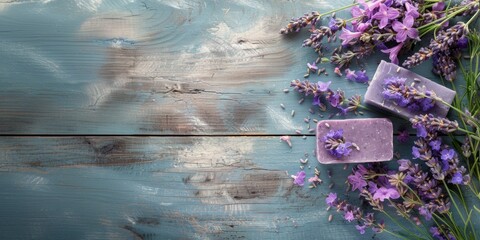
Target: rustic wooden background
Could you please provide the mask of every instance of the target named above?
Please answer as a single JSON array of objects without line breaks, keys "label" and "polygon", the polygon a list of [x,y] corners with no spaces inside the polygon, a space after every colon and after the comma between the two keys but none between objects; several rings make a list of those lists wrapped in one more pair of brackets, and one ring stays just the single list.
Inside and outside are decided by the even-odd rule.
[{"label": "rustic wooden background", "polygon": [[[278,30],[292,17],[311,10],[325,11],[351,2],[347,0],[334,1],[240,0],[233,1],[199,0],[0,0],[0,235],[1,239],[336,239],[371,238],[374,234],[359,235],[352,224],[347,223],[332,211],[325,211],[324,196],[331,190],[338,191],[343,198],[357,199],[354,195],[345,195],[345,176],[350,172],[341,166],[319,166],[313,156],[315,138],[312,133],[293,137],[293,149],[278,140],[281,135],[293,135],[297,128],[307,133],[308,126],[302,119],[309,116],[320,120],[319,112],[309,113],[311,98],[299,105],[300,94],[283,92],[291,80],[304,76],[306,63],[316,58],[310,49],[301,48],[302,40],[308,36],[306,32],[287,37],[278,34]],[[299,159],[308,153],[310,162],[304,166],[308,177],[312,176],[314,167],[318,165],[325,183],[314,190],[293,186],[289,175],[299,171]],[[312,75],[311,80],[332,80],[332,88],[343,88],[349,95],[365,93],[366,86],[334,76],[331,66],[326,65],[329,77]],[[371,77],[380,58],[373,58],[364,64]],[[409,156],[408,146],[395,146],[404,158]],[[380,112],[365,112],[364,117],[386,117]],[[431,78],[430,71],[426,68],[415,72]],[[392,117],[396,127],[406,123]],[[333,178],[327,178],[327,170],[333,170]],[[335,215],[331,223],[326,220],[331,213]],[[335,182],[333,190],[327,187]]]}]

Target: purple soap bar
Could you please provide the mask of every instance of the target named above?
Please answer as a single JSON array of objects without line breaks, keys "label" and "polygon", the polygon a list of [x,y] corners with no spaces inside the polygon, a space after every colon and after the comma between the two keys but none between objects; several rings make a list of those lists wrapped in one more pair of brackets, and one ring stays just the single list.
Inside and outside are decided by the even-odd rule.
[{"label": "purple soap bar", "polygon": [[[391,160],[393,157],[393,127],[391,121],[385,118],[370,118],[366,119],[331,120],[325,120],[318,122],[316,134],[317,144],[316,155],[319,162],[323,164],[348,163],[378,162]],[[353,145],[349,155],[338,158],[331,154],[325,147],[325,142],[323,141],[323,137],[332,130],[335,131],[343,129],[343,136],[345,141],[353,143],[358,147],[358,151]]]},{"label": "purple soap bar", "polygon": [[438,97],[451,104],[455,95],[455,91],[449,89],[410,71],[392,63],[388,63],[382,60],[378,67],[365,95],[365,103],[370,104],[389,111],[402,117],[408,119],[419,114],[431,113],[436,116],[445,117],[449,111],[449,107],[441,103],[435,103],[435,106],[427,112],[411,112],[409,109],[396,105],[393,101],[384,99],[382,92],[384,91],[384,80],[390,77],[398,77],[407,79],[405,85],[410,86],[413,82],[416,89],[425,87],[426,90],[433,91]]}]

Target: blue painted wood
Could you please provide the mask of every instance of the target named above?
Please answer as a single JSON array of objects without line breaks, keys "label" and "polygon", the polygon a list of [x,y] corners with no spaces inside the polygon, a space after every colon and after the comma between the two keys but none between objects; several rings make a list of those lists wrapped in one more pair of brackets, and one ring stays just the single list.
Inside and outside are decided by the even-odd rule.
[{"label": "blue painted wood", "polygon": [[[248,0],[228,1],[144,0],[35,0],[0,2],[0,134],[38,134],[44,137],[0,137],[0,239],[174,239],[360,239],[353,225],[345,222],[336,214],[325,209],[324,197],[329,191],[344,192],[344,180],[349,171],[340,166],[318,166],[326,183],[313,190],[293,186],[289,175],[299,170],[299,159],[309,152],[311,161],[306,165],[307,177],[312,176],[316,162],[311,153],[315,146],[311,133],[304,141],[300,136],[294,137],[292,149],[278,140],[278,136],[257,136],[291,134],[297,129],[307,132],[308,124],[303,122],[304,117],[321,119],[318,110],[310,116],[308,99],[298,105],[301,95],[283,92],[292,79],[302,77],[305,72],[305,62],[317,59],[311,49],[300,48],[302,40],[308,36],[307,31],[287,38],[277,32],[290,18],[311,10],[330,10],[350,1],[263,1]],[[325,65],[331,75],[319,77],[312,75],[310,81],[332,81],[332,88],[342,88],[348,95],[364,93],[367,86],[349,82],[332,74],[331,66]],[[105,134],[122,134],[163,135],[159,137],[130,137],[68,136],[74,134],[94,135]],[[376,56],[364,63],[370,77],[380,57]],[[395,145],[401,157],[409,157],[409,145]],[[362,116],[348,117],[386,117],[384,113],[367,112]],[[432,77],[428,67],[413,70],[427,77]],[[328,169],[333,170],[334,177],[330,179],[325,175]],[[212,135],[201,137],[170,136],[169,135]],[[406,122],[393,119],[396,128]],[[332,222],[326,221],[331,213],[335,215]],[[47,133],[66,137],[46,137]],[[354,195],[341,195],[355,201]],[[370,232],[362,238],[370,238],[374,234]],[[329,112],[320,114],[327,119]],[[335,188],[327,188],[334,181]],[[384,234],[376,238],[387,239]],[[297,112],[291,117],[291,109]]]},{"label": "blue painted wood", "polygon": [[[315,138],[293,137],[293,149],[275,137],[64,137],[60,138],[30,137],[1,137],[0,142],[0,159],[1,165],[0,190],[0,238],[5,239],[63,239],[66,235],[70,239],[346,239],[371,238],[374,234],[370,231],[360,237],[352,223],[346,223],[334,210],[326,211],[325,194],[331,191],[339,192],[339,197],[357,201],[356,194],[345,195],[344,181],[351,170],[343,170],[343,165],[319,165],[312,154]],[[315,166],[319,169],[324,183],[313,189],[295,186],[290,176],[300,170],[299,158],[305,158],[305,153],[309,154],[309,160],[304,169],[309,177],[313,176]],[[380,234],[379,239],[388,239],[388,235]],[[327,221],[330,214],[334,215],[332,223]],[[389,229],[398,230],[387,221]],[[332,170],[332,178],[328,177],[327,170]],[[335,184],[332,190],[328,188],[331,183]]]},{"label": "blue painted wood", "polygon": [[[310,49],[301,47],[302,39],[308,36],[308,31],[285,37],[277,32],[293,16],[298,16],[313,9],[326,11],[351,1],[343,0],[332,3],[323,0],[315,1],[179,1],[76,0],[58,1],[15,1],[0,3],[0,133],[15,134],[224,134],[247,134],[290,133],[299,128],[306,130],[302,119],[308,115],[311,99],[300,105],[296,102],[302,97],[295,93],[284,94],[283,89],[288,88],[291,80],[302,77],[306,70],[306,62],[316,60],[315,53]],[[367,85],[350,82],[333,74],[330,64],[324,64],[330,75],[320,77],[312,74],[310,81],[332,81],[332,88],[343,88],[348,95],[365,93]],[[373,57],[364,63],[369,76],[373,76],[379,57]],[[427,77],[433,77],[427,68],[414,70]],[[384,114],[365,112],[365,116],[376,117]],[[296,111],[296,117],[290,118],[291,109]],[[286,107],[285,111],[279,107],[282,102]]]}]

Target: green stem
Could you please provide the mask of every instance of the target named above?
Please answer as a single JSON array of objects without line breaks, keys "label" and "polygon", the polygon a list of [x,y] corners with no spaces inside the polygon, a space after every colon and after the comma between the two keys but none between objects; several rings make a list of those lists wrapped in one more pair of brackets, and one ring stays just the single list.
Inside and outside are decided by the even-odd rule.
[{"label": "green stem", "polygon": [[404,227],[403,224],[399,223],[396,219],[389,215],[385,210],[381,210],[381,212],[385,214],[388,218],[398,226],[402,228],[405,232],[407,234],[410,236],[414,237],[418,239],[420,239],[419,237],[411,233],[411,231]]},{"label": "green stem", "polygon": [[[477,128],[480,127],[477,122],[477,120],[470,116],[469,116],[459,109],[449,103],[438,97],[433,97],[432,99],[441,103],[453,109],[462,116],[469,119],[474,123]],[[480,140],[480,138],[477,137],[478,140]],[[427,97],[426,94],[425,96]]]},{"label": "green stem", "polygon": [[[354,6],[356,6],[360,3],[352,3],[354,4],[347,5],[343,7],[336,9],[331,10],[321,14],[317,17],[317,21],[318,20],[322,17],[329,14],[337,12],[343,10],[350,8]],[[364,1],[367,2],[369,1]]]},{"label": "green stem", "polygon": [[463,222],[464,223],[465,223],[465,219],[462,213],[453,197],[451,193],[449,188],[446,183],[445,180],[442,180],[442,184],[443,182],[444,187],[448,194],[455,208]]},{"label": "green stem", "polygon": [[401,214],[401,216],[408,220],[408,222],[414,226],[420,233],[421,231],[424,236],[428,236],[428,238],[433,240],[433,239],[424,228],[421,228],[416,224],[406,215],[402,214],[402,211],[389,199],[390,204]]},{"label": "green stem", "polygon": [[475,20],[478,15],[479,15],[480,11],[480,10],[476,10],[478,11],[471,17],[473,18],[470,18],[468,22],[466,23],[467,27],[472,21],[473,23],[474,18]]},{"label": "green stem", "polygon": [[405,240],[409,240],[409,238],[404,237],[400,235],[386,229],[384,229],[382,230],[398,238],[405,239]]}]

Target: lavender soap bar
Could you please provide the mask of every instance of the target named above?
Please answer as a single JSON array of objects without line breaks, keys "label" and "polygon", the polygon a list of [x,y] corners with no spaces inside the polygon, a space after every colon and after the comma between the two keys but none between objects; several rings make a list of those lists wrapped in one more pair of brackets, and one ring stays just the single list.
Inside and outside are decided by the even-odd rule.
[{"label": "lavender soap bar", "polygon": [[[427,90],[434,93],[438,97],[448,103],[452,102],[455,96],[455,92],[430,80],[392,63],[381,61],[369,86],[365,95],[365,103],[376,106],[408,119],[416,115],[429,113],[441,117],[445,117],[449,111],[449,107],[441,103],[433,101],[429,99],[432,103],[419,102],[415,109],[410,106],[401,106],[402,103],[400,99],[396,102],[390,99],[386,99],[383,93],[385,89],[385,81],[393,78],[402,79],[405,81],[404,85],[412,87],[416,89]],[[425,106],[429,104],[431,106]]]},{"label": "lavender soap bar", "polygon": [[323,164],[348,163],[378,162],[391,160],[393,157],[393,127],[391,121],[385,118],[369,118],[366,119],[330,120],[325,120],[318,122],[317,126],[316,137],[317,142],[316,155],[319,162]]}]

